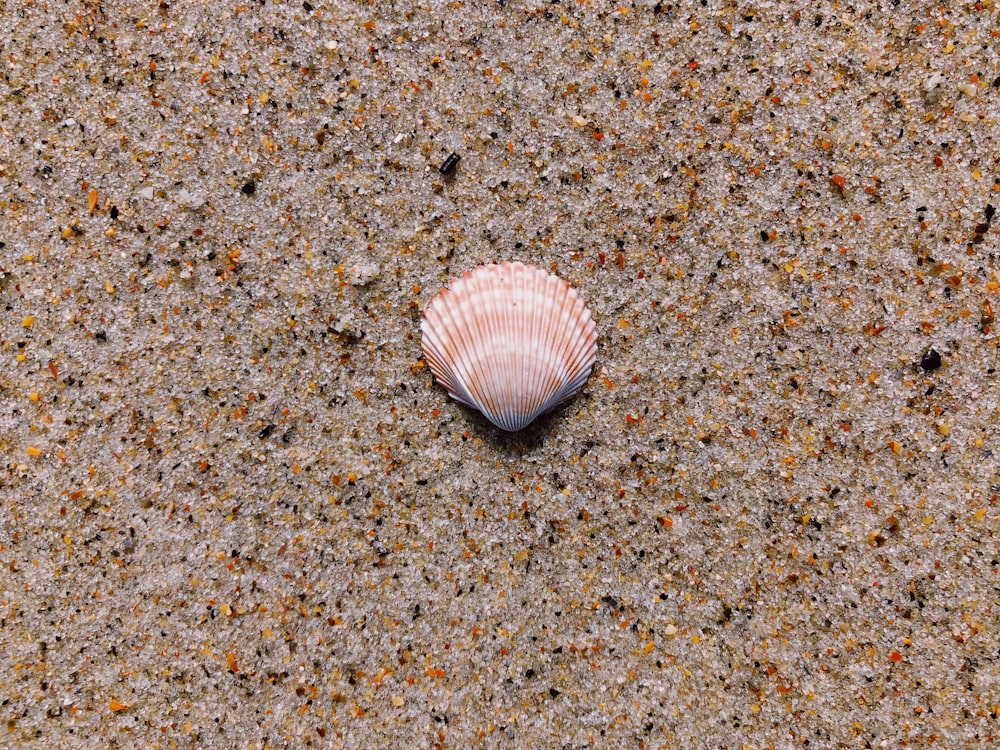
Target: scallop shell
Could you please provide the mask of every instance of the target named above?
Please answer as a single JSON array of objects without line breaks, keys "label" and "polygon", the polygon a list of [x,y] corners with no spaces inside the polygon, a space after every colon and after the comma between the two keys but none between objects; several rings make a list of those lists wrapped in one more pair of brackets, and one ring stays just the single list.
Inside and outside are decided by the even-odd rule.
[{"label": "scallop shell", "polygon": [[565,281],[534,266],[510,262],[482,266],[463,274],[437,295],[425,309],[422,325],[422,349],[433,375],[455,400],[481,411],[495,425],[507,431],[516,431],[575,395],[587,381],[596,357],[596,326],[580,295]]}]

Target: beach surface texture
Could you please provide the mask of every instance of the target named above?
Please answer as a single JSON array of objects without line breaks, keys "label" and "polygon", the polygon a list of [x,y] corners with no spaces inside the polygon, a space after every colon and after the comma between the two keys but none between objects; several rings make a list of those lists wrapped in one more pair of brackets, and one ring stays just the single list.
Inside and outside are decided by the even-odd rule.
[{"label": "beach surface texture", "polygon": [[[0,748],[988,748],[1000,735],[1000,398],[997,320],[1000,291],[1000,12],[995,0],[940,5],[911,2],[599,2],[595,0],[138,2],[7,0],[0,12]],[[597,363],[580,394],[519,432],[504,432],[436,385],[421,352],[421,316],[430,299],[465,270],[506,261],[534,264],[568,281],[586,302],[598,329]]]}]

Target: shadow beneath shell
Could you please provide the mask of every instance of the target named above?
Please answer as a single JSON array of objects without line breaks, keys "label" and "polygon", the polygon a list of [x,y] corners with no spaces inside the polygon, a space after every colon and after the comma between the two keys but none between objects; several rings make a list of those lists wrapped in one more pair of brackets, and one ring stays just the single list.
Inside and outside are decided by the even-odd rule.
[{"label": "shadow beneath shell", "polygon": [[497,427],[478,411],[467,408],[470,420],[474,422],[480,434],[498,449],[521,456],[531,453],[540,448],[545,441],[559,431],[563,420],[561,416],[567,405],[561,405],[539,416],[525,428],[516,432],[510,432]]}]

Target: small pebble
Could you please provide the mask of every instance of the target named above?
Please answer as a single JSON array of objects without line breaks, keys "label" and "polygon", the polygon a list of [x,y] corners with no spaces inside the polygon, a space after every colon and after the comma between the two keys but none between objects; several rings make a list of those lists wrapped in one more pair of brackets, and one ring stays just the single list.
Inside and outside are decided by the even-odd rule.
[{"label": "small pebble", "polygon": [[932,348],[924,353],[920,362],[920,367],[926,372],[930,372],[939,369],[942,363],[941,356],[935,349]]},{"label": "small pebble", "polygon": [[453,174],[461,158],[457,153],[452,152],[444,161],[439,168],[440,173],[444,175],[449,176]]}]

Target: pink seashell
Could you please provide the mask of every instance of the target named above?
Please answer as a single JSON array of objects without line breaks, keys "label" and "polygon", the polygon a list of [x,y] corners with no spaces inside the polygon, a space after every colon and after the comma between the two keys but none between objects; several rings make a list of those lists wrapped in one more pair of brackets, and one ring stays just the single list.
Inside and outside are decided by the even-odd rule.
[{"label": "pink seashell", "polygon": [[481,411],[493,424],[507,431],[517,431],[576,394],[587,381],[596,358],[596,326],[580,295],[565,281],[534,266],[508,262],[481,266],[456,279],[427,305],[422,324],[422,350],[435,378],[457,401]]}]

